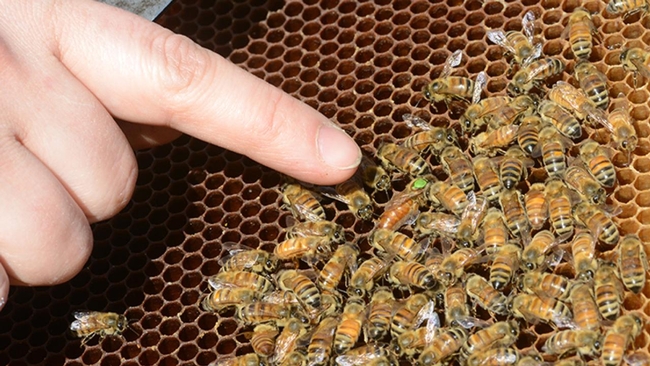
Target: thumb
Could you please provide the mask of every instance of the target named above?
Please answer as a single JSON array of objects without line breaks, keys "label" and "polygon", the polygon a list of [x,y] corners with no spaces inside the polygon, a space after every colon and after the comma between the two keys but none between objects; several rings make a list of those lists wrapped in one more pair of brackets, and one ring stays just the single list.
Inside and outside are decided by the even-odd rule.
[{"label": "thumb", "polygon": [[260,163],[302,180],[319,184],[333,184],[350,178],[360,161],[361,153],[355,142],[344,132],[312,108],[239,68],[215,53],[200,47],[184,36],[177,35],[153,23],[121,10],[92,1],[79,1],[57,2],[57,19],[52,46],[62,62],[103,104],[116,117],[133,122],[169,127],[250,157]]}]

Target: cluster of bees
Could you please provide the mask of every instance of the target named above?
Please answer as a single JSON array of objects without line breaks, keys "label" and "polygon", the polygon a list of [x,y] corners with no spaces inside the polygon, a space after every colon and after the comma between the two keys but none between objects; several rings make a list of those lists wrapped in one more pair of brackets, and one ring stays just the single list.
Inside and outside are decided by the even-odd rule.
[{"label": "cluster of bees", "polygon": [[[621,236],[612,218],[617,212],[605,202],[617,180],[611,150],[618,150],[630,160],[638,140],[624,95],[610,98],[606,77],[588,61],[596,31],[588,11],[577,7],[569,17],[565,35],[575,58],[573,77],[579,87],[560,80],[548,88],[548,79],[561,78],[566,66],[560,59],[543,56],[541,44],[534,40],[534,13],[524,15],[521,31],[488,30],[488,39],[507,50],[514,72],[506,94],[480,99],[487,77],[482,71],[475,80],[451,74],[463,59],[460,50],[448,57],[441,74],[423,89],[424,98],[433,103],[467,104],[457,125],[434,127],[415,115],[404,115],[405,122],[418,131],[400,142],[384,142],[377,148],[376,161],[366,155],[355,177],[335,187],[309,187],[293,181],[282,186],[283,203],[296,220],[272,253],[232,243],[222,244],[228,255],[220,259],[221,272],[209,279],[211,293],[200,301],[203,310],[216,312],[235,308],[235,317],[248,328],[253,353],[216,361],[219,366],[286,365],[347,365],[390,366],[405,362],[426,366],[455,363],[465,365],[649,365],[648,357],[632,349],[645,324],[642,316],[621,309],[626,290],[638,295],[646,283],[647,262],[643,244],[637,235]],[[344,202],[359,219],[375,222],[371,234],[355,243],[347,241],[343,226],[327,220],[320,195]],[[113,313],[79,312],[71,329],[80,336],[120,334],[127,326],[125,317]],[[620,63],[634,74],[650,78],[650,53],[636,47],[621,52]],[[529,326],[545,323],[555,331],[528,352],[518,350],[519,341]],[[648,9],[646,1],[612,0],[605,10],[616,15]],[[392,191],[394,181],[406,182],[404,190],[394,192],[377,218],[373,193]],[[585,137],[603,130],[609,132],[610,147]],[[555,273],[560,264],[571,270]]]},{"label": "cluster of bees", "polygon": [[[480,98],[488,77],[482,72],[474,79],[451,75],[463,57],[459,50],[448,58],[440,75],[423,89],[424,97],[433,103],[468,104],[457,125],[436,127],[413,115],[404,115],[405,123],[418,131],[401,141],[381,143],[376,152],[377,162],[366,156],[354,178],[333,188],[311,187],[294,182],[282,186],[283,202],[297,221],[272,253],[228,244],[222,272],[210,279],[211,294],[203,300],[202,307],[210,312],[236,307],[236,318],[252,329],[250,340],[254,353],[216,362],[220,365],[359,365],[395,365],[402,361],[426,366],[456,362],[463,365],[522,365],[647,364],[648,359],[631,349],[645,326],[642,315],[621,311],[626,290],[638,294],[645,285],[647,265],[643,244],[636,235],[621,236],[613,219],[617,209],[604,204],[617,179],[611,150],[618,150],[630,161],[638,140],[624,96],[609,97],[606,77],[588,61],[596,31],[588,11],[577,7],[569,17],[566,34],[575,59],[573,76],[580,88],[562,80],[547,88],[548,78],[561,78],[566,66],[560,59],[543,56],[541,44],[534,41],[534,13],[525,13],[520,31],[489,30],[487,36],[511,55],[514,73],[505,95]],[[343,227],[326,219],[320,196],[344,202],[360,220],[375,220],[370,235],[354,243],[346,242]],[[528,326],[544,323],[555,330],[543,343],[522,354],[516,345]],[[648,52],[629,48],[621,53],[621,63],[629,70],[644,76],[648,73]],[[407,182],[404,189],[393,194],[377,218],[372,192],[390,191],[394,181]],[[604,131],[610,136],[610,147],[584,136]],[[609,12],[635,11],[623,2],[614,0],[608,7]],[[572,269],[561,274],[553,272],[559,264]]]}]

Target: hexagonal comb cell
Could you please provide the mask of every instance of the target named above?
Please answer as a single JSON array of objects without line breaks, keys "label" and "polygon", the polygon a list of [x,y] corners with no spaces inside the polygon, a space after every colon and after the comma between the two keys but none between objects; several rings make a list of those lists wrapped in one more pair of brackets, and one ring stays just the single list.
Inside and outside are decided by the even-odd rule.
[{"label": "hexagonal comb cell", "polygon": [[[566,72],[537,86],[540,95],[560,79],[578,85],[572,74],[577,60],[564,33],[570,14],[582,5],[590,13],[598,35],[588,59],[607,79],[612,101],[622,93],[630,104],[629,112],[640,140],[629,161],[609,150],[616,165],[617,186],[607,189],[608,201],[621,234],[638,234],[645,243],[650,239],[650,134],[647,78],[623,64],[621,54],[632,47],[646,48],[650,38],[650,24],[645,13],[615,16],[606,12],[606,3],[550,0],[496,1],[378,1],[362,3],[349,0],[267,1],[183,0],[174,1],[157,22],[228,58],[232,62],[307,103],[338,124],[371,156],[384,141],[399,142],[415,132],[404,121],[404,114],[414,114],[435,126],[455,125],[460,135],[459,119],[467,106],[462,103],[427,103],[420,90],[440,75],[448,56],[458,50],[463,58],[452,74],[475,79],[481,71],[488,75],[482,98],[504,95],[512,78],[519,69],[505,49],[491,41],[487,30],[521,31],[526,12],[535,13],[534,36],[546,56],[554,56],[566,65]],[[92,226],[96,245],[86,268],[70,282],[47,288],[13,288],[0,318],[0,364],[101,365],[205,364],[253,352],[248,336],[252,329],[238,322],[235,309],[212,314],[203,310],[199,304],[210,291],[206,278],[220,272],[225,251],[221,243],[232,242],[270,251],[285,237],[289,213],[282,209],[279,186],[285,181],[281,175],[242,156],[188,137],[183,137],[173,143],[138,153],[139,179],[130,205],[113,219]],[[85,309],[125,314],[130,324],[120,337],[93,338],[84,345],[66,333],[74,311]],[[365,260],[374,252],[367,241],[374,224],[359,219],[344,205],[327,199],[323,201],[326,217],[344,227],[346,240],[357,242]],[[521,352],[540,351],[556,330],[547,324],[526,324],[521,320],[522,331],[513,346]],[[622,303],[623,313],[634,312],[650,318],[649,286],[636,293],[626,292]],[[396,180],[391,191],[373,194],[379,216],[392,196],[405,189],[405,181]],[[591,128],[578,141],[590,137],[611,147],[611,138],[604,128]],[[640,353],[649,353],[647,325],[633,345]],[[532,167],[528,182],[544,182],[547,175],[539,163]],[[575,269],[565,261],[552,269],[557,273],[574,279]],[[479,307],[475,315],[481,319],[504,320],[505,316],[493,316]],[[478,265],[471,271],[486,277],[487,266]],[[439,180],[448,178],[441,168],[432,171]],[[461,137],[460,145],[466,152],[470,141]],[[526,181],[516,187],[524,192],[530,189]],[[613,248],[597,244],[598,251],[609,252]],[[575,158],[579,143],[567,152]],[[568,255],[572,250],[562,243],[561,250]],[[607,253],[607,259],[616,261],[616,254]],[[405,297],[404,292],[396,290],[394,296]]]}]

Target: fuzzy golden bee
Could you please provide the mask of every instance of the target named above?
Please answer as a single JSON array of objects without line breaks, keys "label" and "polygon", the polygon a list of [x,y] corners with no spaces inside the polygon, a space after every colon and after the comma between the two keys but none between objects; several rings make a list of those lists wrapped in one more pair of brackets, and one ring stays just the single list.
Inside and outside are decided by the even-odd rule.
[{"label": "fuzzy golden bee", "polygon": [[501,30],[488,30],[487,35],[488,39],[494,43],[503,47],[512,55],[515,62],[521,65],[526,65],[541,55],[542,48],[540,43],[534,43],[534,26],[535,16],[533,12],[529,11],[524,15],[522,23],[522,32],[514,31],[505,32]]},{"label": "fuzzy golden bee", "polygon": [[82,344],[87,343],[93,336],[97,335],[102,339],[107,336],[119,336],[125,331],[128,326],[128,319],[123,315],[111,312],[87,311],[75,311],[73,315],[75,319],[70,325],[69,330],[77,337],[83,338]]}]

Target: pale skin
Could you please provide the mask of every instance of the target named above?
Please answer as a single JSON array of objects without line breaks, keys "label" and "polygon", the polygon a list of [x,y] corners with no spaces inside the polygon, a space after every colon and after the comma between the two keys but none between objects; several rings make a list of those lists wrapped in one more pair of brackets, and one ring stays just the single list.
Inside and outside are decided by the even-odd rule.
[{"label": "pale skin", "polygon": [[52,0],[30,1],[0,0],[0,158],[0,307],[4,305],[10,285],[51,285],[67,281],[81,270],[92,250],[92,235],[89,224],[110,218],[128,204],[135,185],[137,168],[133,150],[168,142],[183,133],[246,155],[260,163],[301,180],[322,185],[340,183],[353,174],[361,158],[360,151],[355,142],[318,112],[191,41],[137,16],[90,0]]}]

